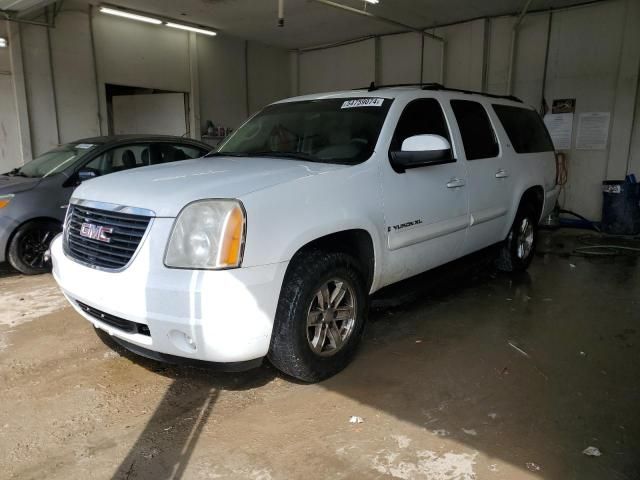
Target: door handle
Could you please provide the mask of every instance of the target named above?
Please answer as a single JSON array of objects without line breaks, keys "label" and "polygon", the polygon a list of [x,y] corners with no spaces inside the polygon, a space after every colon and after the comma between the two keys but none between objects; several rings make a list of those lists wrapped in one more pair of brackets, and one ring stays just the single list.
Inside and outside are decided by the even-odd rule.
[{"label": "door handle", "polygon": [[464,186],[466,182],[462,179],[454,177],[454,178],[449,179],[451,180],[446,184],[447,188],[459,188]]},{"label": "door handle", "polygon": [[504,169],[500,169],[495,173],[495,177],[498,178],[505,178],[509,177],[509,175]]}]

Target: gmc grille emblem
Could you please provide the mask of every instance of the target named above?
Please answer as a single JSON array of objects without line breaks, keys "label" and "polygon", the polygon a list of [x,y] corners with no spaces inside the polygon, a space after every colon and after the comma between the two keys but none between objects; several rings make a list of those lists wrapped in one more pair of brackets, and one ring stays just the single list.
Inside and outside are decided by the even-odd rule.
[{"label": "gmc grille emblem", "polygon": [[80,235],[87,238],[107,243],[111,243],[111,238],[107,235],[113,233],[113,228],[109,227],[101,226],[89,223],[82,223],[80,230]]}]

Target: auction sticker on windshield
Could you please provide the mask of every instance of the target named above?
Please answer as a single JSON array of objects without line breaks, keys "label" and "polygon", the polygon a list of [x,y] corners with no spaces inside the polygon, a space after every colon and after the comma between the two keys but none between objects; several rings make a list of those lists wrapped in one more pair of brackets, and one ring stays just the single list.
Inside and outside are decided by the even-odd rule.
[{"label": "auction sticker on windshield", "polygon": [[348,100],[342,103],[341,109],[349,108],[366,107],[379,107],[383,105],[384,99],[382,98],[361,98],[359,99]]},{"label": "auction sticker on windshield", "polygon": [[80,149],[89,149],[95,146],[93,145],[95,144],[82,143],[80,144],[75,145],[75,148]]}]

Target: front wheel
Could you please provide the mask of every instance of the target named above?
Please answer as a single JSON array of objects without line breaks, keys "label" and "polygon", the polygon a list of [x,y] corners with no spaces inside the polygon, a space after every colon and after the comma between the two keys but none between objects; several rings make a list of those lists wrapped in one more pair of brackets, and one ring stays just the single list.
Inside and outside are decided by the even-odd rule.
[{"label": "front wheel", "polygon": [[61,230],[61,224],[51,221],[30,221],[19,227],[11,239],[8,250],[8,259],[10,264],[17,270],[23,274],[28,275],[32,275],[44,273],[50,271],[51,267],[50,261],[47,261],[44,254],[49,247],[52,240]]},{"label": "front wheel", "polygon": [[532,261],[537,241],[538,223],[535,211],[530,205],[521,205],[517,213],[514,222],[507,238],[504,242],[500,251],[496,264],[497,268],[502,271],[509,272],[516,272],[526,270]]},{"label": "front wheel", "polygon": [[294,257],[285,278],[279,301],[269,355],[270,362],[283,372],[297,379],[308,382],[315,382],[328,378],[345,368],[354,355],[363,331],[368,308],[368,296],[361,268],[353,258],[346,254],[315,251]]}]

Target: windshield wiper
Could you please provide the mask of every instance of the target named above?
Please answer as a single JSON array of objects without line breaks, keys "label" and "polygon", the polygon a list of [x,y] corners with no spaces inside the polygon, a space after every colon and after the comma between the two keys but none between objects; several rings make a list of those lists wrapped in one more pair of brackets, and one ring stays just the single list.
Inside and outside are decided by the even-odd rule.
[{"label": "windshield wiper", "polygon": [[21,172],[20,168],[14,168],[14,169],[6,173],[7,176],[17,176],[21,177],[30,178],[30,177],[22,172]]}]

